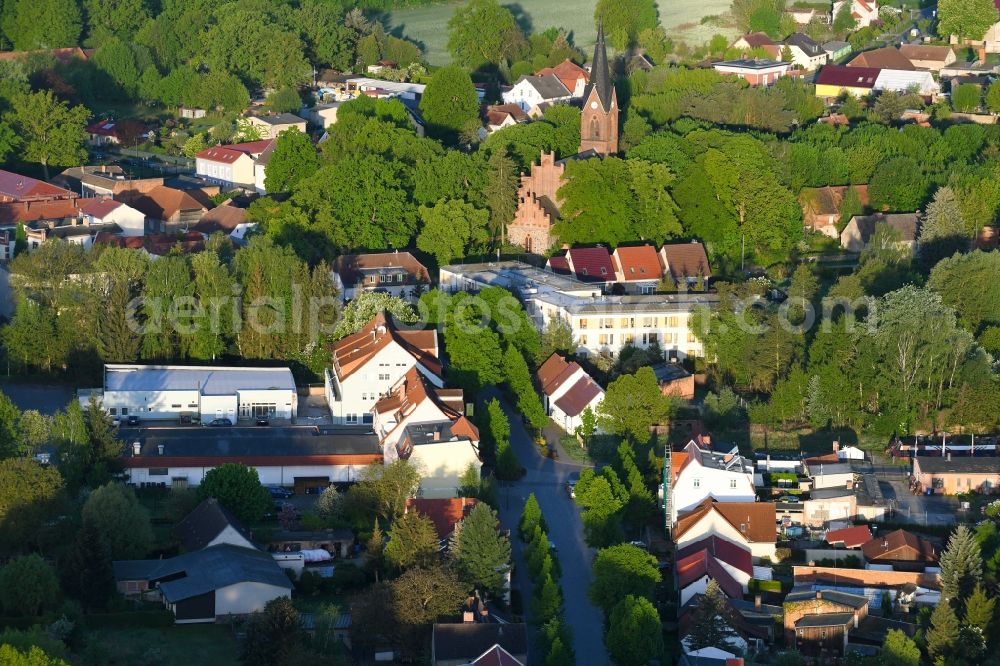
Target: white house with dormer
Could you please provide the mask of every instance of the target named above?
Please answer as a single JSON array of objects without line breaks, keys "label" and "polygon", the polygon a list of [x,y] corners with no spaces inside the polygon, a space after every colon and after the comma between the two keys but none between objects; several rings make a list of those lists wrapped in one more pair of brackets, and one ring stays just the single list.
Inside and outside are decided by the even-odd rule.
[{"label": "white house with dormer", "polygon": [[372,409],[380,398],[389,393],[406,374],[415,369],[435,387],[444,386],[436,330],[401,330],[385,313],[380,313],[360,330],[334,343],[332,367],[325,372],[325,391],[333,423],[346,425],[369,424],[373,422]]},{"label": "white house with dormer", "polygon": [[676,526],[671,534],[677,548],[681,549],[709,537],[715,537],[750,551],[753,559],[768,558],[774,561],[777,538],[777,517],[775,504],[768,502],[717,502],[711,499],[707,499],[691,510],[680,514]]},{"label": "white house with dormer", "polygon": [[879,7],[876,0],[839,0],[833,3],[832,10],[832,15],[835,20],[838,13],[846,2],[851,2],[851,13],[856,22],[856,27],[859,28],[869,27],[873,21],[879,20]]},{"label": "white house with dormer", "polygon": [[676,467],[677,471],[671,490],[671,522],[676,525],[679,514],[692,510],[708,498],[721,502],[755,502],[756,496],[753,480],[753,464],[742,456],[736,447],[725,453],[703,448],[692,439],[681,452],[675,452],[671,455],[676,458],[684,457]]},{"label": "white house with dormer", "polygon": [[536,375],[546,411],[556,424],[566,432],[572,434],[581,426],[584,412],[589,408],[595,415],[604,397],[604,390],[575,362],[568,362],[555,352],[539,368]]}]

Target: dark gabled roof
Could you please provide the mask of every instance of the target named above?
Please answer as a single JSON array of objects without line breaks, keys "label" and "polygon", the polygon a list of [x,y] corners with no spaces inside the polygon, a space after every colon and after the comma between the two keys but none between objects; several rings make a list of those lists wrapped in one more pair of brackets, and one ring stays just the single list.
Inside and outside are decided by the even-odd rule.
[{"label": "dark gabled roof", "polygon": [[527,655],[528,647],[526,627],[523,623],[513,624],[484,623],[434,624],[432,637],[434,657],[439,661],[474,660],[496,645],[500,645],[510,654],[516,657]]},{"label": "dark gabled roof", "polygon": [[117,561],[112,564],[116,580],[146,580],[152,583],[159,582],[159,589],[168,602],[173,603],[240,583],[259,583],[291,590],[292,585],[288,577],[269,554],[258,550],[224,544],[162,560]]},{"label": "dark gabled roof", "polygon": [[863,607],[868,603],[868,599],[864,596],[831,589],[814,590],[810,588],[795,588],[785,597],[784,604],[814,600],[822,600],[848,608],[855,609],[859,609]]},{"label": "dark gabled roof", "polygon": [[857,229],[863,243],[867,244],[879,224],[886,224],[898,233],[900,242],[914,242],[917,237],[917,231],[919,224],[919,217],[917,213],[875,213],[867,216],[856,216],[851,220],[856,222]]},{"label": "dark gabled roof", "polygon": [[921,471],[926,473],[939,474],[953,473],[994,474],[1000,473],[1000,457],[982,456],[954,457],[950,459],[939,457],[926,457],[920,456],[917,460]]},{"label": "dark gabled roof", "polygon": [[214,498],[210,497],[202,502],[187,516],[175,526],[174,532],[186,551],[202,550],[227,527],[231,527],[252,544],[251,536],[233,515]]},{"label": "dark gabled roof", "polygon": [[796,628],[807,627],[835,627],[844,626],[853,622],[854,615],[851,613],[830,613],[828,614],[814,614],[806,615],[795,622]]},{"label": "dark gabled roof", "polygon": [[815,80],[816,85],[826,85],[856,88],[873,88],[881,70],[876,68],[860,67],[852,67],[837,65],[825,65],[820,71]]},{"label": "dark gabled roof", "polygon": [[802,50],[808,57],[813,57],[825,54],[825,52],[821,45],[803,33],[796,32],[791,34],[785,39],[784,44],[791,46],[795,46]]},{"label": "dark gabled roof", "polygon": [[584,92],[583,99],[588,100],[592,91],[596,91],[599,100],[605,112],[610,111],[612,99],[615,95],[606,50],[602,17],[599,21],[597,40],[591,67],[590,81]]},{"label": "dark gabled roof", "polygon": [[521,80],[527,81],[539,94],[545,100],[558,99],[568,97],[571,93],[559,78],[555,74],[537,75],[528,75],[522,76]]}]

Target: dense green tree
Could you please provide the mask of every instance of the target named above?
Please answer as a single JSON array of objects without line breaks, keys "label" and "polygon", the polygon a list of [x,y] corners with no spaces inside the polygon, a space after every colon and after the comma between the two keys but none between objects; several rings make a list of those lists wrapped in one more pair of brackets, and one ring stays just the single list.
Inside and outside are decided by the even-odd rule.
[{"label": "dense green tree", "polygon": [[964,625],[979,629],[984,636],[991,636],[990,629],[993,624],[995,615],[996,598],[988,596],[982,585],[976,585],[965,604]]},{"label": "dense green tree", "polygon": [[316,173],[320,165],[319,158],[309,137],[295,127],[281,133],[277,138],[274,149],[268,162],[265,178],[265,188],[270,193],[279,193],[292,191],[300,182]]},{"label": "dense green tree", "polygon": [[208,471],[198,489],[199,497],[203,500],[213,496],[238,519],[248,524],[259,522],[271,505],[269,492],[261,485],[256,468],[234,463],[226,463]]},{"label": "dense green tree", "polygon": [[559,353],[563,355],[568,355],[576,352],[577,344],[573,337],[572,329],[567,321],[561,318],[550,317],[546,323],[541,335],[539,351],[535,358],[536,364],[541,364],[554,353]]},{"label": "dense green tree", "polygon": [[439,265],[445,265],[455,260],[484,249],[489,239],[488,225],[489,213],[463,201],[444,199],[432,206],[423,206],[420,210],[420,215],[423,225],[416,242],[418,249],[434,256]]},{"label": "dense green tree", "polygon": [[454,560],[465,581],[479,589],[484,589],[495,595],[501,592],[510,567],[511,555],[511,546],[509,540],[498,530],[499,524],[496,514],[487,504],[480,502],[471,511],[451,538],[449,553]]},{"label": "dense green tree", "polygon": [[[467,130],[471,124],[479,125],[479,102],[476,90],[468,73],[460,67],[450,66],[437,70],[428,84],[420,101],[420,109],[431,135],[450,143],[455,143],[461,133]],[[480,0],[474,0],[466,9],[470,7]],[[464,10],[458,9],[456,15]]]},{"label": "dense green tree", "polygon": [[503,238],[505,233],[507,224],[513,220],[517,207],[517,193],[519,185],[519,175],[515,164],[504,147],[500,147],[491,151],[487,165],[488,177],[484,186],[484,196],[485,202],[490,212],[490,227],[492,238]]},{"label": "dense green tree", "polygon": [[502,373],[510,390],[514,393],[518,410],[528,421],[533,428],[540,429],[548,422],[547,416],[532,382],[524,357],[518,349],[512,345],[508,345],[503,354]]},{"label": "dense green tree", "polygon": [[942,0],[938,6],[938,33],[942,35],[953,35],[958,37],[961,44],[967,39],[977,40],[982,39],[988,29],[1000,19],[1000,14],[995,6],[987,0]]},{"label": "dense green tree", "polygon": [[921,654],[916,642],[901,630],[893,629],[888,631],[879,656],[881,663],[885,666],[919,666]]},{"label": "dense green tree", "polygon": [[525,502],[519,522],[519,532],[523,541],[528,535],[532,534],[536,526],[544,527],[544,521],[541,511],[534,493],[531,492]]},{"label": "dense green tree", "polygon": [[82,510],[82,519],[91,522],[101,535],[107,546],[110,557],[114,560],[142,559],[146,555],[153,543],[153,535],[149,515],[146,509],[141,505],[132,489],[120,483],[109,483],[94,490],[87,499]]},{"label": "dense green tree", "polygon": [[599,550],[593,564],[593,581],[590,586],[589,595],[593,603],[609,615],[615,606],[628,596],[642,597],[652,599],[657,585],[661,578],[657,565],[656,558],[643,549],[627,544],[621,544]]},{"label": "dense green tree", "polygon": [[651,368],[640,368],[634,375],[624,375],[609,384],[604,399],[598,408],[598,421],[602,429],[608,432],[630,437],[637,442],[644,443],[650,438],[649,427],[660,423],[671,414],[673,405],[670,399],[662,395],[659,385]]},{"label": "dense green tree", "polygon": [[467,589],[453,571],[440,565],[427,568],[412,568],[390,583],[391,597],[390,613],[379,618],[379,625],[388,616],[397,624],[402,634],[398,639],[405,655],[412,659],[424,649],[427,633],[431,624],[446,616],[454,616],[465,602]]},{"label": "dense green tree", "polygon": [[595,22],[599,21],[603,23],[608,43],[618,51],[622,51],[631,46],[635,45],[640,31],[656,28],[659,23],[657,8],[654,0],[598,0],[594,12]]},{"label": "dense green tree", "polygon": [[82,28],[82,19],[80,9],[76,0],[11,0],[3,7],[2,28],[15,50],[23,51],[74,46],[78,44]]},{"label": "dense green tree", "polygon": [[878,165],[872,175],[869,184],[869,196],[872,206],[877,209],[902,212],[911,212],[917,210],[926,199],[928,184],[916,161],[907,157],[898,157],[888,159]]},{"label": "dense green tree", "polygon": [[738,635],[730,623],[728,607],[725,596],[715,581],[710,581],[703,595],[692,613],[691,630],[686,639],[687,646],[693,651],[707,647],[723,647]]},{"label": "dense green tree", "polygon": [[70,166],[82,163],[87,158],[84,143],[86,139],[85,129],[89,113],[84,106],[70,107],[64,102],[58,100],[50,90],[20,95],[13,100],[11,117],[12,125],[24,141],[22,158],[27,161],[41,163],[46,180],[49,177],[48,165]]},{"label": "dense green tree", "polygon": [[933,659],[940,658],[951,653],[956,647],[959,640],[960,624],[951,604],[942,599],[942,603],[938,604],[931,616],[931,623],[926,635],[928,655]]},{"label": "dense green tree", "polygon": [[990,111],[995,113],[1000,111],[1000,82],[993,81],[987,90],[985,98],[985,102]]},{"label": "dense green tree", "polygon": [[392,520],[404,514],[406,501],[416,496],[420,485],[420,476],[415,467],[404,460],[397,460],[388,465],[374,463],[366,467],[358,484],[364,492],[368,493],[372,498],[379,516]]},{"label": "dense green tree", "polygon": [[8,616],[21,616],[34,617],[57,604],[59,592],[59,584],[53,568],[39,555],[32,554],[13,559],[0,568],[0,606]]},{"label": "dense green tree", "polygon": [[67,662],[60,658],[49,656],[42,648],[33,645],[25,649],[21,650],[12,645],[4,643],[0,647],[0,662],[8,666],[70,666]]},{"label": "dense green tree", "polygon": [[942,597],[950,601],[959,608],[964,608],[964,602],[982,580],[982,558],[980,549],[974,534],[967,526],[960,524],[950,536],[940,558]]},{"label": "dense green tree", "polygon": [[285,664],[292,663],[292,658],[302,641],[302,625],[300,616],[289,597],[279,597],[268,601],[262,612],[253,614],[245,628],[245,636],[242,643],[240,657],[241,662],[253,666],[263,666],[271,664]]},{"label": "dense green tree", "polygon": [[58,516],[63,502],[63,480],[58,470],[51,466],[42,466],[32,459],[26,458],[0,459],[0,550],[7,553],[21,551],[31,546],[39,535],[40,527]]},{"label": "dense green tree", "polygon": [[980,86],[975,84],[958,84],[953,88],[951,100],[953,108],[957,111],[967,113],[971,113],[976,111],[980,108],[982,97],[982,90]]},{"label": "dense green tree", "polygon": [[99,333],[98,346],[102,359],[108,362],[122,363],[136,361],[139,355],[141,340],[137,333],[138,329],[134,299],[136,295],[135,285],[124,279],[113,280],[103,314],[99,321]]},{"label": "dense green tree", "polygon": [[113,92],[109,90],[102,92],[102,96],[121,99],[131,99],[137,96],[140,73],[135,54],[130,44],[126,41],[117,37],[110,37],[95,52],[90,62],[112,82],[117,90]]},{"label": "dense green tree", "polygon": [[496,0],[472,0],[468,4],[455,10],[448,22],[448,48],[455,63],[468,69],[477,69],[488,65],[503,66],[517,58],[523,48],[524,36],[513,14]]},{"label": "dense green tree", "polygon": [[257,6],[241,3],[219,5],[215,12],[216,20],[200,39],[206,63],[211,70],[228,71],[253,84],[283,87],[292,86],[305,82],[312,70],[305,58],[306,50],[297,31],[286,27],[278,15],[277,6]]},{"label": "dense green tree", "polygon": [[1000,323],[1000,292],[990,287],[995,276],[1000,274],[1000,253],[976,251],[971,253],[945,258],[935,265],[931,272],[928,288],[940,294],[945,305],[955,308],[962,323],[973,333],[978,333],[984,325]]},{"label": "dense green tree", "polygon": [[394,520],[389,532],[389,540],[385,550],[385,555],[388,562],[401,571],[413,567],[429,567],[437,561],[440,548],[439,540],[433,524],[430,519],[415,512],[408,512]]},{"label": "dense green tree", "polygon": [[853,17],[852,9],[850,4],[842,4],[834,17],[833,24],[833,30],[837,33],[848,33],[853,31],[857,25],[857,20]]},{"label": "dense green tree", "polygon": [[531,605],[531,617],[533,622],[537,624],[543,624],[558,616],[562,607],[562,595],[557,583],[551,575],[547,575],[537,582],[534,590],[534,594]]},{"label": "dense green tree", "polygon": [[275,113],[299,113],[302,106],[302,101],[296,88],[292,87],[284,87],[270,93],[266,99],[265,103],[268,109]]},{"label": "dense green tree", "polygon": [[115,592],[115,582],[112,562],[105,544],[97,527],[88,521],[84,521],[77,534],[66,560],[60,566],[63,587],[67,593],[78,599],[86,609],[103,610]]},{"label": "dense green tree", "polygon": [[616,664],[623,666],[642,666],[659,657],[663,652],[664,646],[661,620],[655,606],[646,598],[628,595],[611,612],[608,630],[605,639],[609,654]]},{"label": "dense green tree", "polygon": [[88,25],[91,36],[109,33],[115,35],[127,38],[135,34],[145,21],[150,18],[150,7],[145,0],[84,0],[83,4],[86,12]]},{"label": "dense green tree", "polygon": [[411,324],[417,322],[417,317],[412,306],[401,298],[392,296],[388,294],[368,291],[361,293],[350,302],[343,312],[333,335],[334,339],[340,339],[358,332],[374,318],[378,313],[384,313],[392,318],[395,322],[403,324]]},{"label": "dense green tree", "polygon": [[938,242],[948,239],[962,239],[966,237],[965,227],[954,192],[950,187],[939,187],[932,200],[928,205],[921,226],[919,239],[922,244],[927,244],[933,241]]}]

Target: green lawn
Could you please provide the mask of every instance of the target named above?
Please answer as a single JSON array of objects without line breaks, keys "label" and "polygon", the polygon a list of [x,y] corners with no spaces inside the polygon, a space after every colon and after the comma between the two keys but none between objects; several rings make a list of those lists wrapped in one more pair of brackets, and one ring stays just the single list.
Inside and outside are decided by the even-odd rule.
[{"label": "green lawn", "polygon": [[[589,52],[597,38],[593,17],[596,0],[522,0],[516,3],[502,3],[510,7],[523,25],[536,32],[555,26],[571,31],[576,45]],[[434,65],[447,65],[451,58],[447,51],[447,23],[455,8],[465,3],[459,2],[400,9],[386,13],[383,18],[390,31],[396,31],[422,44],[429,62]],[[695,45],[705,42],[715,33],[728,31],[716,26],[699,24],[703,16],[721,14],[729,9],[730,0],[658,0],[661,21],[670,35]]]},{"label": "green lawn", "polygon": [[105,651],[102,663],[117,666],[226,666],[238,664],[237,645],[231,629],[223,625],[192,625],[155,629],[137,629],[99,630],[89,633],[89,637],[97,640],[102,644]]}]

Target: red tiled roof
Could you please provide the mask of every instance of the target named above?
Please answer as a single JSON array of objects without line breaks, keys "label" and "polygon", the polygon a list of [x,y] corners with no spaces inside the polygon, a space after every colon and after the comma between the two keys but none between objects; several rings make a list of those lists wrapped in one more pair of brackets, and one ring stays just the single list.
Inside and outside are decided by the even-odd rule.
[{"label": "red tiled roof", "polygon": [[742,39],[748,44],[750,48],[758,48],[766,46],[774,46],[775,42],[765,33],[761,32],[754,32],[742,36]]},{"label": "red tiled roof", "polygon": [[547,395],[551,395],[582,368],[575,362],[568,362],[557,353],[553,353],[539,368],[536,374],[542,392]]},{"label": "red tiled roof", "polygon": [[437,533],[440,539],[446,539],[453,533],[456,525],[467,516],[469,511],[479,502],[473,498],[446,498],[442,499],[420,498],[411,498],[406,500],[406,512],[414,511],[430,519],[434,524]]},{"label": "red tiled roof", "polygon": [[547,266],[550,271],[559,274],[568,275],[571,273],[566,255],[559,255],[557,256],[553,256],[548,259]]},{"label": "red tiled roof", "polygon": [[12,172],[0,170],[0,198],[8,198],[18,201],[53,199],[63,199],[74,198],[78,196],[73,192],[27,176]]},{"label": "red tiled roof", "polygon": [[207,210],[205,206],[186,191],[160,185],[142,194],[129,202],[131,206],[142,212],[149,218],[167,220],[180,211],[191,210]]},{"label": "red tiled roof", "polygon": [[192,229],[202,233],[210,234],[217,231],[232,232],[237,226],[246,222],[246,209],[231,205],[227,202],[205,213]]},{"label": "red tiled roof", "polygon": [[624,281],[657,280],[661,277],[662,270],[655,247],[651,245],[644,245],[632,247],[618,247],[612,256],[617,273],[620,272]]},{"label": "red tiled roof", "polygon": [[7,224],[29,223],[38,220],[61,220],[78,217],[78,209],[75,200],[62,199],[46,201],[35,201],[19,203],[0,203],[0,223]]},{"label": "red tiled roof", "polygon": [[605,247],[591,247],[589,248],[574,248],[569,250],[567,254],[570,265],[576,277],[583,281],[589,281],[610,282],[615,280],[615,274],[610,255]]},{"label": "red tiled roof", "polygon": [[603,390],[588,375],[581,378],[554,403],[565,414],[572,417],[578,416],[599,396],[603,395]]},{"label": "red tiled roof", "polygon": [[235,144],[212,146],[198,153],[196,157],[205,160],[230,164],[236,161],[243,155],[253,157],[265,151],[272,142],[272,139],[255,141]]},{"label": "red tiled roof", "polygon": [[824,65],[814,81],[818,85],[826,85],[856,88],[873,88],[880,72],[877,68],[831,65]]},{"label": "red tiled roof", "polygon": [[709,497],[695,508],[679,516],[674,534],[675,539],[679,539],[683,535],[709,513],[716,512],[749,542],[766,543],[773,543],[777,541],[776,518],[776,509],[774,503],[764,502],[716,502]]},{"label": "red tiled roof", "polygon": [[356,284],[359,277],[365,272],[391,268],[400,268],[418,280],[429,281],[428,269],[409,252],[393,251],[395,252],[370,253],[342,255],[335,260],[333,267],[335,272],[339,274],[344,285],[348,286]]},{"label": "red tiled roof", "polygon": [[899,52],[912,62],[912,60],[921,60],[936,61],[944,63],[952,50],[950,46],[942,46],[915,44],[901,44],[899,48]]},{"label": "red tiled roof", "polygon": [[566,59],[554,67],[550,67],[544,68],[536,72],[536,76],[541,76],[552,74],[556,76],[570,92],[574,91],[578,80],[582,78],[585,84],[589,82],[589,73],[583,68],[568,59]]},{"label": "red tiled roof", "polygon": [[749,575],[753,574],[752,556],[750,550],[713,535],[688,545],[677,551],[676,559],[680,560],[700,551],[705,551],[716,559],[729,565],[736,569]]},{"label": "red tiled roof", "polygon": [[893,46],[884,47],[860,53],[847,64],[848,67],[856,67],[889,69],[911,71],[915,68],[908,58]]},{"label": "red tiled roof", "polygon": [[361,330],[334,343],[333,348],[334,366],[339,379],[344,380],[368,362],[379,351],[394,342],[400,345],[430,372],[440,376],[443,367],[438,359],[437,334],[435,329],[428,330],[406,331],[398,330],[390,318],[380,312]]},{"label": "red tiled roof", "polygon": [[518,104],[503,104],[501,105],[495,105],[487,106],[485,114],[488,123],[492,125],[499,125],[503,123],[507,117],[511,117],[516,123],[524,122],[529,119],[527,115]]},{"label": "red tiled roof", "polygon": [[109,198],[88,198],[78,200],[79,208],[84,214],[92,216],[98,219],[102,219],[124,204]]},{"label": "red tiled roof", "polygon": [[887,534],[876,537],[861,546],[865,559],[869,561],[895,561],[938,562],[938,557],[932,544],[917,535],[902,529],[898,529]]},{"label": "red tiled roof", "polygon": [[842,544],[847,548],[856,548],[871,540],[872,536],[869,527],[862,525],[836,530],[828,531],[825,538],[826,542],[831,545]]},{"label": "red tiled roof", "polygon": [[660,249],[660,257],[665,260],[666,264],[663,268],[668,269],[675,280],[682,277],[695,278],[699,277],[708,278],[712,275],[706,252],[703,244],[699,242],[666,244]]},{"label": "red tiled roof", "polygon": [[743,598],[743,589],[741,584],[705,550],[701,550],[677,561],[676,568],[679,588],[683,589],[695,581],[706,575],[716,582],[723,591],[731,598]]}]

